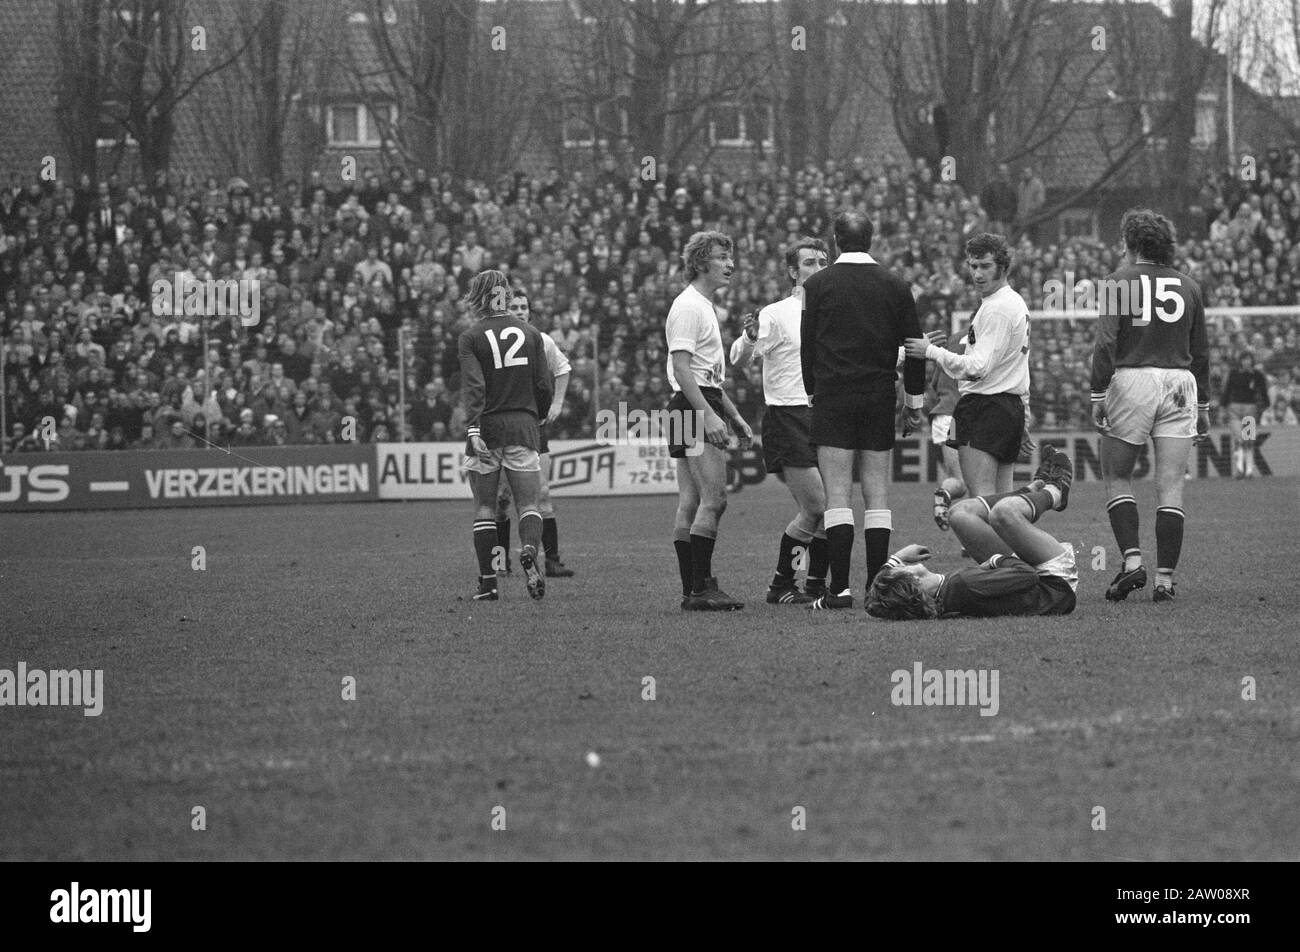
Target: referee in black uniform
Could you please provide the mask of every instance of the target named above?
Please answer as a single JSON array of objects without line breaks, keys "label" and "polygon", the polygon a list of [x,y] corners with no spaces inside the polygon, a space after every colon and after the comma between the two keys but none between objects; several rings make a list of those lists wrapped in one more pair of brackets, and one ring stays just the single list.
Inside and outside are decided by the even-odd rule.
[{"label": "referee in black uniform", "polygon": [[[826,593],[809,606],[813,609],[851,608],[850,565],[856,523],[850,500],[854,461],[859,462],[865,508],[864,528],[867,558],[867,589],[888,557],[892,518],[887,499],[896,412],[897,357],[904,339],[922,336],[915,303],[907,284],[880,265],[869,254],[874,229],[870,218],[859,211],[844,211],[834,219],[834,239],[840,253],[835,263],[805,281],[801,333],[801,361],[805,388],[812,401],[811,443],[817,447],[818,467],[827,492],[826,527],[831,575]],[[903,435],[921,429],[925,382],[925,360],[908,358],[903,368],[907,413]]]}]

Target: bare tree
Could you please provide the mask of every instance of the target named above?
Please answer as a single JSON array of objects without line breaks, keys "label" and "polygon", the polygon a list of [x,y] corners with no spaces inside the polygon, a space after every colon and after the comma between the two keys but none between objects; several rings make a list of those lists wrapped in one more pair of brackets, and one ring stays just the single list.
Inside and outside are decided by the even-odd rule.
[{"label": "bare tree", "polygon": [[1172,18],[1147,4],[1076,5],[1029,0],[1014,3],[922,0],[919,4],[874,5],[857,13],[874,21],[865,30],[867,55],[878,57],[884,73],[874,73],[868,60],[858,70],[878,94],[888,97],[898,136],[910,153],[934,163],[951,156],[958,180],[972,189],[982,186],[997,163],[1031,162],[1055,153],[1085,176],[1069,183],[1068,193],[1019,224],[1034,225],[1092,196],[1147,156],[1170,208],[1185,206],[1189,157],[1195,129],[1197,97],[1210,63],[1220,0],[1212,0],[1199,30],[1193,22],[1191,0],[1174,0]]},{"label": "bare tree", "polygon": [[82,174],[96,175],[98,130],[99,126],[103,47],[101,32],[104,23],[99,13],[101,0],[59,0],[56,11],[57,41],[60,55],[58,88],[55,115],[63,145],[69,157],[71,176],[74,180]]},{"label": "bare tree", "polygon": [[856,85],[845,81],[837,69],[853,57],[850,47],[854,42],[841,0],[789,0],[783,3],[766,2],[769,45],[761,80],[771,100],[778,105],[777,152],[782,162],[796,167],[811,161],[820,164],[832,157],[835,147],[833,133],[846,120],[845,111]]},{"label": "bare tree", "polygon": [[674,164],[705,137],[716,106],[750,110],[749,115],[759,117],[761,104],[754,95],[763,64],[762,11],[731,0],[708,3],[670,3],[651,0],[574,0],[572,26],[562,31],[557,44],[567,66],[560,78],[557,113],[566,106],[588,122],[596,138],[614,140],[625,138],[633,152]]},{"label": "bare tree", "polygon": [[200,138],[208,154],[223,157],[229,175],[250,175],[277,180],[281,177],[294,140],[295,120],[303,111],[298,108],[307,94],[315,92],[315,84],[309,82],[310,67],[326,56],[326,46],[338,33],[341,19],[326,0],[234,0],[232,26],[240,43],[249,40],[246,53],[211,82],[193,131]]},{"label": "bare tree", "polygon": [[[101,128],[115,128],[120,148],[130,139],[137,141],[142,172],[148,177],[170,165],[178,108],[204,81],[235,63],[254,39],[251,34],[238,43],[227,42],[231,32],[219,29],[208,31],[203,21],[205,8],[179,0],[64,0],[58,9],[61,64],[59,118],[64,140],[81,172],[93,166],[94,142]],[[201,38],[206,49],[197,50]]]}]

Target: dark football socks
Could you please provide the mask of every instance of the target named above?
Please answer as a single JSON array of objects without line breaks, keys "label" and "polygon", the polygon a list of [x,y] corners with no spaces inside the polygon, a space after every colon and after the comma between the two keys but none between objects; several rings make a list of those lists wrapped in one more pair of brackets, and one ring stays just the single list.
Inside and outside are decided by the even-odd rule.
[{"label": "dark football socks", "polygon": [[1167,577],[1171,583],[1173,573],[1179,561],[1183,539],[1185,515],[1182,509],[1175,507],[1158,507],[1156,515],[1156,561],[1158,577]]},{"label": "dark football socks", "polygon": [[825,514],[825,518],[830,578],[829,593],[837,595],[849,589],[850,585],[849,579],[855,528],[853,511],[849,508],[842,509],[828,509]]},{"label": "dark football socks", "polygon": [[704,590],[706,580],[713,577],[711,561],[716,538],[692,532],[689,536],[692,562],[692,593],[699,593]]},{"label": "dark football socks", "polygon": [[527,510],[519,514],[519,534],[522,547],[532,546],[536,552],[541,552],[542,546],[542,520],[539,512],[535,510]]},{"label": "dark football socks", "polygon": [[1130,571],[1142,564],[1139,534],[1139,514],[1134,496],[1127,494],[1114,496],[1107,504],[1107,510],[1112,530],[1118,546],[1124,558],[1124,571]]},{"label": "dark football socks", "polygon": [[499,544],[504,547],[508,558],[511,542],[511,518],[498,519],[495,524]]},{"label": "dark football socks", "polygon": [[889,544],[892,528],[892,512],[888,509],[872,509],[866,511],[864,521],[864,535],[866,547],[867,579],[867,588],[869,589],[877,573],[887,560],[889,555]]},{"label": "dark football socks", "polygon": [[677,557],[683,597],[691,596],[693,583],[693,572],[692,549],[689,529],[676,529],[674,535],[674,546]]},{"label": "dark football socks", "polygon": [[542,540],[546,558],[553,560],[559,560],[558,539],[558,529],[556,519],[553,515],[549,517],[543,517],[542,534]]},{"label": "dark football socks", "polygon": [[493,561],[496,547],[498,543],[497,532],[497,525],[494,521],[482,520],[474,522],[473,533],[473,539],[480,577],[495,576]]},{"label": "dark football socks", "polygon": [[809,558],[808,549],[812,540],[812,534],[807,532],[793,522],[785,529],[780,541],[778,563],[772,587],[790,586],[793,582],[797,569],[795,565],[795,550],[802,548],[805,561]]}]

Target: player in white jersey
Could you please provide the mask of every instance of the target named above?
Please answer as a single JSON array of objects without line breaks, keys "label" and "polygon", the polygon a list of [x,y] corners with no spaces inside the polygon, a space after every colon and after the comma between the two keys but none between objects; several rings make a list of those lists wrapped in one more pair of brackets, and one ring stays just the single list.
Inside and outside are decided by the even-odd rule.
[{"label": "player in white jersey", "polygon": [[966,242],[967,268],[983,300],[970,322],[964,354],[955,353],[926,337],[907,339],[904,346],[909,356],[931,359],[958,382],[960,396],[952,415],[962,476],[971,495],[978,496],[1011,491],[1013,473],[1026,433],[1026,409],[1030,383],[1028,361],[1029,337],[1027,304],[1007,282],[1011,251],[1003,236],[984,232]]},{"label": "player in white jersey", "polygon": [[[545,559],[545,577],[572,577],[574,572],[563,564],[559,556],[557,519],[549,492],[550,453],[546,426],[554,422],[562,411],[571,369],[570,362],[547,332],[539,332],[541,337],[549,370],[554,378],[555,391],[549,411],[541,426],[539,509],[542,517],[542,537]],[[498,538],[506,548],[506,571],[509,572],[508,542],[511,530],[510,509],[512,499],[508,483],[504,485],[498,501],[497,523]],[[511,316],[531,324],[530,300],[522,289],[513,289],[508,310]]]},{"label": "player in white jersey", "polygon": [[730,425],[745,448],[752,438],[751,430],[723,390],[724,354],[713,295],[729,284],[735,267],[732,240],[719,231],[704,231],[693,234],[686,242],[682,255],[688,286],[675,298],[666,320],[665,333],[669,357],[667,371],[673,394],[668,406],[670,456],[676,459],[679,500],[675,523],[674,540],[683,594],[681,609],[695,611],[733,611],[744,605],[719,589],[711,563],[720,518],[726,508],[727,452]]},{"label": "player in white jersey", "polygon": [[[744,332],[734,341],[729,355],[735,368],[744,369],[753,358],[761,362],[765,410],[761,448],[767,473],[781,475],[800,510],[781,536],[776,572],[765,598],[770,604],[805,604],[824,594],[829,557],[823,518],[826,501],[815,450],[810,443],[811,410],[802,375],[800,342],[804,280],[828,266],[828,246],[820,239],[803,237],[791,244],[786,252],[787,272],[794,286],[788,297],[744,318]],[[805,561],[808,568],[804,592],[799,592],[794,575]]]}]

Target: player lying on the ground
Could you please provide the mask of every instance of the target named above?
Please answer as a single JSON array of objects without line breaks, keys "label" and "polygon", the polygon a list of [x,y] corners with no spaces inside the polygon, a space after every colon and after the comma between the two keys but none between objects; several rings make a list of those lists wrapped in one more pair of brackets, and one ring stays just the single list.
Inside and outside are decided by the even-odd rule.
[{"label": "player lying on the ground", "polygon": [[949,515],[951,528],[978,565],[946,575],[930,571],[921,564],[932,556],[924,546],[912,544],[897,551],[879,572],[868,593],[866,609],[873,616],[896,621],[960,616],[1067,615],[1075,608],[1078,579],[1073,548],[1034,525],[1043,512],[1066,509],[1073,472],[1070,457],[1054,449],[1046,452],[1031,484],[1013,492],[961,500],[953,506]]}]

